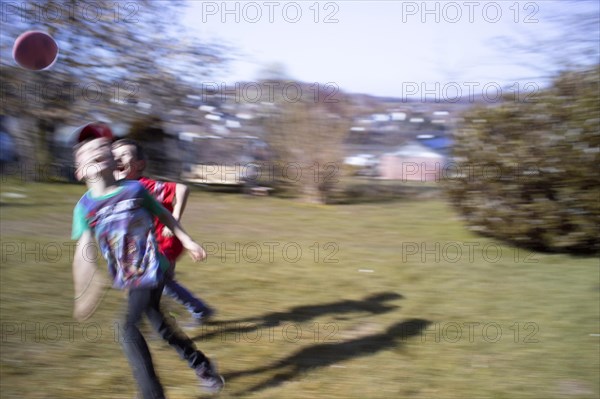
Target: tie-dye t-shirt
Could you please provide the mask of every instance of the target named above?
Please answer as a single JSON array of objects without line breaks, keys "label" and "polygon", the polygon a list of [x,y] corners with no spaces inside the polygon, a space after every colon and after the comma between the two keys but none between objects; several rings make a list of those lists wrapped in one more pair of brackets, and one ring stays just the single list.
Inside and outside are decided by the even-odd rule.
[{"label": "tie-dye t-shirt", "polygon": [[158,215],[167,211],[149,194],[139,182],[123,180],[117,183],[119,187],[115,192],[101,197],[93,197],[90,191],[84,194],[74,209],[72,239],[78,240],[86,229],[90,229],[98,244],[102,255],[108,263],[108,270],[113,280],[113,287],[121,289],[128,288],[147,288],[156,286],[162,279],[165,271],[169,268],[169,263],[159,251],[153,230],[153,215]]}]

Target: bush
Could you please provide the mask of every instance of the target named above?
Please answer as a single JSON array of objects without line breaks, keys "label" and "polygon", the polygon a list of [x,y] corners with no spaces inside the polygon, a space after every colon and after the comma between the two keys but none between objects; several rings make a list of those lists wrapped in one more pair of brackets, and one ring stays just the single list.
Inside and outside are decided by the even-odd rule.
[{"label": "bush", "polygon": [[455,146],[453,150],[455,175],[450,178],[447,188],[452,201],[473,230],[523,246],[545,251],[595,253],[600,251],[600,179],[598,174],[600,137],[599,128],[599,67],[592,70],[564,73],[557,78],[551,88],[536,94],[526,102],[507,102],[491,107],[474,109],[465,114],[464,122],[455,134]]},{"label": "bush", "polygon": [[377,203],[393,201],[412,201],[439,198],[440,194],[439,186],[432,184],[426,184],[419,182],[414,184],[398,181],[388,181],[373,179],[350,178],[340,182],[330,193],[326,203],[331,204],[348,204],[371,203]]}]

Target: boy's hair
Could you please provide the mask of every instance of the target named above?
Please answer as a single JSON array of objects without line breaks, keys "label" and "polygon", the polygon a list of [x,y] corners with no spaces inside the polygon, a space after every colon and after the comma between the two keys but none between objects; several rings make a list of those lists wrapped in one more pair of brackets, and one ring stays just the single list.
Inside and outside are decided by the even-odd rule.
[{"label": "boy's hair", "polygon": [[93,139],[89,138],[79,142],[75,143],[73,147],[73,155],[76,156],[79,149],[83,147],[83,146],[88,143]]},{"label": "boy's hair", "polygon": [[89,137],[91,138],[87,138],[82,141],[78,142],[73,145],[73,156],[76,156],[79,150],[85,145],[96,139],[101,138],[99,137]]},{"label": "boy's hair", "polygon": [[82,147],[91,142],[95,140],[101,139],[103,137],[91,137],[83,140],[73,145],[73,153],[72,151],[75,168],[75,175],[77,179],[77,180],[81,181],[85,180],[85,175],[78,176],[80,169],[83,165],[80,164],[77,159],[78,154]]},{"label": "boy's hair", "polygon": [[122,146],[129,145],[134,146],[136,154],[136,159],[139,160],[144,160],[145,162],[146,158],[145,153],[142,146],[136,141],[132,139],[128,139],[127,138],[123,139],[120,139],[116,141],[112,144],[112,149],[114,149]]}]

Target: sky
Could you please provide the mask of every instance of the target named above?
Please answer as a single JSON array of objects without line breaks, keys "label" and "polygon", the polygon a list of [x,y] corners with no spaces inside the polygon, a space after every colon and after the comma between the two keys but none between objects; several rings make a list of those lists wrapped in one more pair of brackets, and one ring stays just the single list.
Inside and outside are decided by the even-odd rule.
[{"label": "sky", "polygon": [[206,1],[190,0],[183,21],[192,34],[208,41],[228,44],[233,49],[234,59],[226,72],[214,79],[219,82],[253,81],[263,76],[265,67],[276,64],[283,65],[288,76],[301,81],[334,84],[344,91],[394,97],[446,96],[478,94],[491,89],[523,88],[529,83],[541,86],[548,82],[542,78],[546,73],[540,65],[547,64],[547,57],[520,54],[509,44],[512,40],[527,44],[542,38],[556,37],[562,33],[555,21],[556,16],[583,10],[598,13],[598,4],[594,1],[582,1],[567,5],[556,1],[386,1]]}]

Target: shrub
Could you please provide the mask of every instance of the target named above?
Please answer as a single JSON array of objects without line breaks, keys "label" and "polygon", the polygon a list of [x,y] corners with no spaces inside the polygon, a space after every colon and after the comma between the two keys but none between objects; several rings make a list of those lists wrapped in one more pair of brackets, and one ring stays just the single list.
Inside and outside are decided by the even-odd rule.
[{"label": "shrub", "polygon": [[455,134],[455,146],[453,150],[456,174],[450,178],[447,187],[450,198],[473,230],[520,245],[541,250],[564,252],[600,252],[600,178],[598,173],[600,140],[599,125],[600,118],[599,79],[600,67],[592,70],[563,73],[556,79],[551,87],[533,96],[526,102],[506,101],[498,105],[473,109],[465,115],[464,122]]}]

